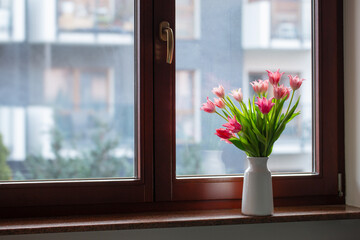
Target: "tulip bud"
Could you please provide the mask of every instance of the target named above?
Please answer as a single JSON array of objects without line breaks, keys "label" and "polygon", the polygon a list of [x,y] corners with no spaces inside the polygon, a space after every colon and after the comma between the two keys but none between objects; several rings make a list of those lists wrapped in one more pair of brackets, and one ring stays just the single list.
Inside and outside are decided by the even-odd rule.
[{"label": "tulip bud", "polygon": [[306,79],[301,79],[296,75],[294,78],[292,75],[288,75],[290,81],[290,85],[291,87],[294,91],[300,88],[302,84],[302,82]]},{"label": "tulip bud", "polygon": [[226,106],[223,100],[220,98],[216,99],[218,98],[214,98],[214,102],[217,107],[222,109],[226,107]]},{"label": "tulip bud", "polygon": [[254,103],[257,105],[258,105],[260,111],[264,114],[268,114],[271,110],[274,105],[275,105],[272,101],[273,98],[272,98],[268,100],[264,97],[262,99],[258,97],[257,96],[258,102]]},{"label": "tulip bud", "polygon": [[272,72],[268,70],[265,70],[268,72],[269,80],[272,85],[278,85],[278,82],[279,84],[281,78],[284,73],[285,72],[281,73],[279,72],[280,70],[279,68],[276,72]]},{"label": "tulip bud", "polygon": [[208,113],[214,113],[216,111],[216,107],[214,103],[207,97],[207,102],[205,103],[203,103],[202,107],[200,109]]},{"label": "tulip bud", "polygon": [[222,85],[218,85],[220,86],[217,88],[213,88],[212,92],[218,97],[220,98],[224,98],[225,94],[225,93],[224,89]]},{"label": "tulip bud", "polygon": [[243,98],[243,95],[240,87],[238,90],[232,90],[231,94],[229,95],[232,95],[236,101],[241,102],[242,102]]}]

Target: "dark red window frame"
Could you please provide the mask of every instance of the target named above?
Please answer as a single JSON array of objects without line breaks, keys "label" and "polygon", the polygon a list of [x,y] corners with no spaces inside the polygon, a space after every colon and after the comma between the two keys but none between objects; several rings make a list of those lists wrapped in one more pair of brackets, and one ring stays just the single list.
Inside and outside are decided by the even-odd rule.
[{"label": "dark red window frame", "polygon": [[[46,216],[109,213],[136,211],[187,209],[224,208],[240,207],[242,187],[242,177],[187,179],[176,179],[175,172],[175,64],[169,65],[165,63],[166,45],[159,40],[159,23],[164,20],[169,21],[171,26],[175,26],[175,1],[163,0],[137,0],[137,8],[137,54],[138,59],[136,112],[137,120],[137,151],[138,180],[124,181],[79,181],[12,183],[0,183],[0,218],[11,217]],[[314,55],[315,89],[314,96],[315,100],[316,158],[316,169],[319,175],[309,176],[273,177],[275,205],[314,204],[344,204],[344,197],[338,196],[338,173],[342,173],[342,185],[344,181],[344,129],[343,62],[343,0],[314,0],[314,26],[315,40],[314,44],[316,51]]]},{"label": "dark red window frame", "polygon": [[[314,74],[315,121],[316,171],[320,174],[309,176],[277,176],[273,177],[275,205],[310,204],[329,204],[344,203],[344,198],[338,196],[338,173],[344,173],[344,141],[343,120],[344,116],[343,105],[343,83],[342,0],[314,0],[314,44],[316,51],[313,55]],[[242,189],[242,177],[222,178],[188,178],[177,179],[175,171],[175,76],[175,65],[168,66],[156,59],[155,70],[155,142],[155,201],[181,201],[236,200],[241,199]],[[155,24],[162,19],[174,19],[174,13],[175,9],[173,1],[167,1],[166,5],[160,0],[155,0],[155,9],[160,11],[155,12]],[[155,46],[162,46],[155,36]],[[161,128],[165,131],[156,131]],[[169,22],[173,26],[175,22]],[[167,98],[171,101],[163,101]],[[156,97],[162,94],[161,98]]]},{"label": "dark red window frame", "polygon": [[153,201],[153,88],[153,35],[152,31],[153,25],[153,6],[152,1],[146,0],[137,0],[135,5],[137,30],[136,35],[137,39],[136,43],[137,47],[136,55],[137,59],[136,65],[138,66],[135,75],[137,80],[135,83],[136,89],[135,110],[136,124],[137,128],[136,135],[137,137],[136,150],[137,179],[131,180],[103,180],[99,181],[95,180],[79,181],[53,181],[18,183],[0,183],[0,217],[54,216],[55,215],[71,215],[95,213],[109,213],[128,209],[127,203],[139,204]]}]

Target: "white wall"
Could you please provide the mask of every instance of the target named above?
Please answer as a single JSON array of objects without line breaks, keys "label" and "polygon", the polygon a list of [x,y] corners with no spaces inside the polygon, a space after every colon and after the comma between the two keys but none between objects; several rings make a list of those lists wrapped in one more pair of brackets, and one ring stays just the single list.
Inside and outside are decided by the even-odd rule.
[{"label": "white wall", "polygon": [[344,41],[345,61],[345,140],[346,178],[346,200],[347,204],[360,207],[360,129],[359,125],[360,121],[360,97],[359,93],[360,87],[360,15],[358,14],[360,11],[360,0],[344,0],[344,25],[345,37]]},{"label": "white wall", "polygon": [[[258,224],[246,225],[181,228],[163,229],[135,230],[99,232],[71,233],[32,235],[8,236],[0,237],[1,240],[58,240],[62,239],[93,240],[102,239],[106,240],[131,239],[165,240],[190,239],[202,240],[221,239],[282,239],[322,239],[331,240],[346,239],[348,240],[360,238],[360,220],[338,220],[336,221],[304,222],[290,223]],[[355,205],[360,207],[360,146],[360,129],[357,125],[360,121],[360,95],[355,92],[360,89],[360,15],[355,14],[360,11],[360,0],[344,0],[345,4],[344,10],[345,22],[345,117],[346,167],[347,203],[351,205]]]}]

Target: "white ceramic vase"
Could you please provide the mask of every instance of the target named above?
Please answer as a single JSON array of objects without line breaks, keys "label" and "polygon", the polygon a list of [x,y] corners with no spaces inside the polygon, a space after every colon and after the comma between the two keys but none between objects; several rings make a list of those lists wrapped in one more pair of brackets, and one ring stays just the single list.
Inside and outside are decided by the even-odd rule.
[{"label": "white ceramic vase", "polygon": [[242,201],[242,212],[244,215],[257,216],[267,216],[273,214],[273,203],[272,180],[271,173],[267,166],[268,157],[247,157],[249,165],[244,174],[243,190]]}]

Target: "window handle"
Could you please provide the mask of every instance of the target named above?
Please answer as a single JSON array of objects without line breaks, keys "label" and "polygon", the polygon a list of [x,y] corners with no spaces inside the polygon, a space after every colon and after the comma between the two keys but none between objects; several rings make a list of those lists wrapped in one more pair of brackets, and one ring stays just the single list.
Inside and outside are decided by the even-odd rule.
[{"label": "window handle", "polygon": [[169,64],[171,64],[173,60],[174,46],[174,36],[172,28],[170,26],[169,22],[165,21],[164,21],[160,23],[160,39],[167,42],[167,55],[166,62]]}]

